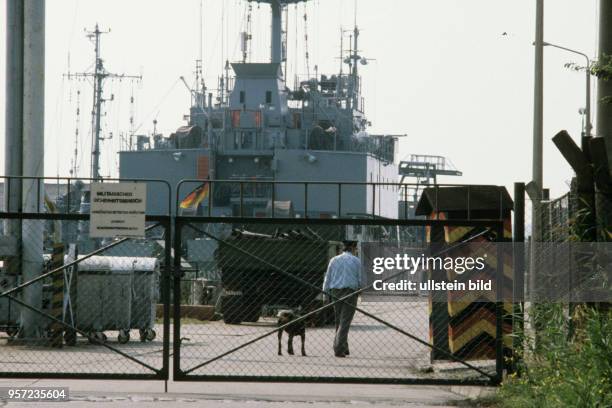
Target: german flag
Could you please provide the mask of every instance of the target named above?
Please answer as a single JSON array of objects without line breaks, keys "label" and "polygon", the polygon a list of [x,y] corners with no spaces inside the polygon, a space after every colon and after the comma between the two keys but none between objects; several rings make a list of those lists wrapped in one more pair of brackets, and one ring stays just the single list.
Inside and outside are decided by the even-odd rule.
[{"label": "german flag", "polygon": [[188,194],[185,199],[180,202],[180,208],[183,209],[197,208],[202,201],[208,197],[209,193],[209,183],[207,182],[201,185]]}]

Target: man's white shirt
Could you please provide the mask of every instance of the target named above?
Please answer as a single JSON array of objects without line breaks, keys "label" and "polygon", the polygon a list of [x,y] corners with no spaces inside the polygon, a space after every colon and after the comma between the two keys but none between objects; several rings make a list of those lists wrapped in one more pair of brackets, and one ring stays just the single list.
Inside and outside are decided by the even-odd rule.
[{"label": "man's white shirt", "polygon": [[337,289],[350,288],[356,290],[360,288],[362,280],[361,271],[362,267],[360,259],[352,254],[348,251],[346,251],[341,254],[336,256],[330,260],[323,284],[323,290],[327,292],[331,289]]}]

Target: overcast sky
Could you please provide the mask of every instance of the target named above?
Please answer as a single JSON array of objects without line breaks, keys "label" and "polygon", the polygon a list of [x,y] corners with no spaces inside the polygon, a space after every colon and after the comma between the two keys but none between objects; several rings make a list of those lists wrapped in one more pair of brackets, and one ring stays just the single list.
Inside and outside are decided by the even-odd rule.
[{"label": "overcast sky", "polygon": [[[531,179],[531,155],[533,88],[533,49],[535,0],[357,0],[357,22],[361,30],[360,54],[373,60],[362,69],[366,112],[373,125],[372,133],[407,134],[401,141],[400,157],[415,153],[446,155],[465,174],[462,179],[446,178],[442,182],[508,185]],[[192,83],[195,61],[202,52],[207,83],[214,88],[225,59],[233,61],[240,59],[239,32],[245,29],[247,2],[242,0],[204,0],[203,39],[200,43],[200,0],[105,0],[47,0],[45,175],[68,175],[75,142],[77,91],[81,91],[81,107],[79,153],[79,176],[89,176],[91,85],[86,82],[68,81],[62,74],[68,72],[88,72],[93,64],[93,47],[84,34],[84,28],[92,29],[96,22],[112,32],[103,36],[102,51],[107,69],[114,73],[143,74],[143,83],[109,81],[105,90],[115,100],[106,104],[103,134],[114,138],[103,143],[102,175],[116,175],[121,135],[130,132],[130,94],[135,93],[134,122],[139,134],[152,132],[154,118],[158,121],[157,129],[167,135],[181,125],[189,107],[189,91],[177,80],[182,75]],[[579,109],[585,105],[585,75],[563,68],[566,62],[584,63],[579,57],[556,49],[545,48],[544,180],[554,196],[564,193],[572,173],[549,139],[562,128],[578,139],[581,128]],[[288,61],[289,78],[307,74],[304,37],[307,31],[311,74],[317,64],[320,73],[334,73],[339,69],[340,29],[353,28],[354,0],[315,0],[289,8]],[[594,57],[597,49],[597,0],[547,0],[545,14],[545,41],[576,49]],[[252,62],[269,60],[269,6],[253,7]],[[6,12],[4,3],[0,12],[0,129],[4,132],[5,98],[5,46]],[[303,13],[309,17],[304,27]],[[0,154],[0,169],[5,158]]]}]

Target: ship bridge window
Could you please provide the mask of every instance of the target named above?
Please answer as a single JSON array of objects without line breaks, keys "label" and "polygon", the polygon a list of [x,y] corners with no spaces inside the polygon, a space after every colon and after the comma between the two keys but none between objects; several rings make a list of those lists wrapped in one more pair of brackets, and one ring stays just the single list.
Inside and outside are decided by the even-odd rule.
[{"label": "ship bridge window", "polygon": [[255,147],[253,141],[254,143],[254,136],[253,132],[241,132],[241,141],[240,148],[243,149],[250,149]]},{"label": "ship bridge window", "polygon": [[240,99],[240,103],[243,104],[245,103],[245,91],[240,91],[239,97]]},{"label": "ship bridge window", "polygon": [[267,104],[271,104],[272,102],[272,92],[268,90],[265,95],[265,103]]}]

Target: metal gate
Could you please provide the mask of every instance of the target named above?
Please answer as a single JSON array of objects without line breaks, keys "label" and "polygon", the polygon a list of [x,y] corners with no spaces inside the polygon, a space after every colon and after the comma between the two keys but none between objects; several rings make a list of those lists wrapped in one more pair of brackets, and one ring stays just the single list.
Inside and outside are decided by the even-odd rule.
[{"label": "metal gate", "polygon": [[[361,183],[195,182],[196,188],[188,194],[189,181],[178,185],[175,204],[170,203],[170,185],[157,180],[131,180],[146,183],[158,209],[146,215],[146,239],[93,240],[87,237],[88,210],[78,207],[75,179],[5,178],[5,195],[23,194],[17,186],[36,190],[37,204],[28,210],[6,206],[2,218],[0,313],[0,354],[4,355],[1,377],[168,379],[170,368],[170,312],[173,316],[173,380],[276,381],[451,384],[496,384],[502,378],[509,340],[507,298],[499,295],[507,289],[505,255],[498,242],[507,241],[508,210],[500,200],[499,215],[484,214],[474,206],[479,192],[476,186],[467,187],[467,213],[456,218],[438,207],[438,185],[431,192],[432,205],[426,216],[401,219],[386,219],[376,212],[388,188],[395,197],[402,186],[393,184]],[[377,284],[369,272],[361,290],[337,298],[321,288],[329,259],[338,253],[345,238],[359,241],[363,266],[371,269],[373,256],[399,254],[460,255],[470,244],[489,245],[496,296],[475,301],[425,289],[388,293],[374,290]],[[344,359],[333,357],[334,307],[355,297],[359,298],[349,338],[350,355]],[[404,281],[423,282],[431,277],[448,279],[448,272],[437,266],[412,275],[400,270],[382,275],[379,284]],[[366,194],[370,203],[367,212],[351,212],[351,189],[372,190]],[[320,200],[328,200],[335,190],[335,213],[315,212]],[[276,196],[288,196],[288,190],[297,206],[276,200]],[[268,200],[264,211],[251,203]],[[295,338],[291,347],[287,342],[290,334]],[[279,323],[278,314],[290,318]]]},{"label": "metal gate", "polygon": [[[277,190],[290,183],[268,182],[268,214],[246,213],[252,200],[245,192],[262,190],[262,183],[241,181],[194,182],[198,189],[209,191],[199,198],[209,200],[203,214],[175,216],[174,247],[174,275],[173,336],[173,379],[179,381],[263,381],[452,384],[498,384],[502,377],[509,336],[508,323],[511,317],[504,304],[504,252],[499,243],[508,240],[504,233],[506,208],[500,203],[499,216],[476,220],[468,206],[467,216],[459,219],[445,219],[439,215],[409,219],[385,219],[374,214],[347,214],[341,202],[343,188],[352,183],[296,183],[304,201],[296,211],[274,200]],[[339,298],[322,289],[328,261],[340,251],[342,241],[349,238],[359,240],[362,259],[386,252],[440,255],[459,251],[476,242],[487,242],[493,256],[494,298],[477,303],[424,289],[407,293],[381,293],[374,290],[376,284],[370,279],[357,291]],[[333,306],[348,302],[355,294],[359,297],[349,337],[350,355],[345,358],[335,358],[332,347],[335,331]],[[317,195],[311,192],[317,188],[337,190],[337,214],[313,219],[308,209],[316,206]],[[215,206],[215,189],[222,190],[221,184],[234,185],[224,190],[238,192],[233,198],[233,214]],[[408,276],[404,270],[383,275],[382,282],[396,282],[407,277],[417,283],[427,280],[427,275]],[[372,194],[383,188],[407,188],[393,184],[354,183],[357,187],[372,188]],[[288,310],[293,311],[288,322],[277,319]],[[451,235],[463,236],[461,241],[442,242]],[[429,276],[447,275],[444,270],[434,268]],[[180,212],[181,189],[178,185],[176,209]],[[425,245],[427,240],[438,235],[438,245]],[[305,328],[305,346],[302,350],[300,328]]]},{"label": "metal gate", "polygon": [[[93,239],[88,236],[89,210],[82,207],[81,196],[87,193],[91,179],[5,177],[5,211],[0,214],[3,232],[0,248],[0,330],[6,334],[0,337],[0,376],[10,378],[45,378],[148,379],[167,380],[169,371],[169,273],[171,245],[170,188],[166,182],[155,180],[119,180],[125,182],[146,182],[166,207],[155,214],[146,214],[146,237],[142,239]],[[21,193],[21,187],[35,191],[36,200],[23,209],[11,207],[11,196]],[[105,184],[120,181],[104,179]]]}]

